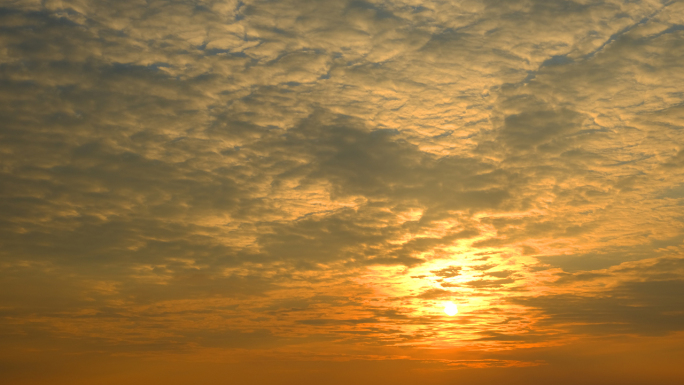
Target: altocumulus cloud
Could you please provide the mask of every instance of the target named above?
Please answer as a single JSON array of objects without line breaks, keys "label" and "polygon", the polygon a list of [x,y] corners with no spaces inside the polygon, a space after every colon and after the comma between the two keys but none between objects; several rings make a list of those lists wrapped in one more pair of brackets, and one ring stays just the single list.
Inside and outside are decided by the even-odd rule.
[{"label": "altocumulus cloud", "polygon": [[[0,332],[7,337],[1,349],[31,361],[30,349],[41,345],[78,353],[94,350],[137,356],[188,354],[200,361],[218,358],[227,362],[285,357],[294,361],[410,361],[427,367],[537,366],[543,359],[515,348],[553,349],[577,338],[680,336],[682,330],[684,154],[684,6],[678,1],[190,1],[12,1],[0,7],[0,256]],[[441,313],[441,300],[459,301],[460,316],[446,324]],[[453,361],[426,353],[424,347],[440,347]],[[479,357],[471,362],[454,352],[456,347]]]}]

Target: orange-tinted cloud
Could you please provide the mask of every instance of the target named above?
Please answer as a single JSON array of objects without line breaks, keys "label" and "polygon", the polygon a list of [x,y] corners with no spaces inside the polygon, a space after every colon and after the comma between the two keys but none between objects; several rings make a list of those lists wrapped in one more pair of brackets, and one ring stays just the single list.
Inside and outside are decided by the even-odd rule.
[{"label": "orange-tinted cloud", "polygon": [[[78,0],[42,1],[18,0],[0,8],[0,155],[0,378],[6,383],[214,383],[232,375],[234,383],[435,383],[559,383],[590,379],[596,383],[671,383],[684,377],[677,363],[684,324],[683,141],[682,137],[684,8],[679,1],[557,1],[179,1],[127,2]],[[442,312],[445,300],[458,304],[459,314],[451,318]]]}]

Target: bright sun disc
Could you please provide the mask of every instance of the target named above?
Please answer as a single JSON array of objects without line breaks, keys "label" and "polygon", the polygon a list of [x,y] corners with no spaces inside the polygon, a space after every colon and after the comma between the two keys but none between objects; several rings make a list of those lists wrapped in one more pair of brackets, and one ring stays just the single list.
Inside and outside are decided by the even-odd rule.
[{"label": "bright sun disc", "polygon": [[458,313],[458,309],[456,305],[452,302],[445,302],[444,305],[444,312],[449,316],[453,316],[457,314]]}]

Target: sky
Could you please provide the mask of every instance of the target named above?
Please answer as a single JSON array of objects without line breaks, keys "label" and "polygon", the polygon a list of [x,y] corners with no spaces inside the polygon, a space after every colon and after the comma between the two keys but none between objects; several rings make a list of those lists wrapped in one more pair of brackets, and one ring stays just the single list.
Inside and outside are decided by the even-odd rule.
[{"label": "sky", "polygon": [[[281,0],[3,0],[0,7],[0,380],[4,384],[292,384],[427,385],[474,384],[681,384],[684,379],[684,114],[684,2],[661,0]],[[459,313],[447,316],[445,306],[454,303]]]}]

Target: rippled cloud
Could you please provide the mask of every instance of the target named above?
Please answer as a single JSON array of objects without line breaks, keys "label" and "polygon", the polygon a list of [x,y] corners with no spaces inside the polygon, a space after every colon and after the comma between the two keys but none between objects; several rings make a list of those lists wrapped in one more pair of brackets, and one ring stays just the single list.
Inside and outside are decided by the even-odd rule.
[{"label": "rippled cloud", "polygon": [[[228,369],[242,383],[317,383],[333,377],[343,382],[449,383],[459,378],[474,384],[494,381],[575,383],[581,373],[596,383],[671,382],[684,376],[671,357],[682,355],[684,279],[684,133],[684,4],[678,1],[210,1],[11,0],[0,7],[0,213],[0,366],[8,383],[87,383],[107,381],[179,383],[225,378]],[[93,369],[75,379],[64,373],[83,367],[62,357],[81,356]],[[450,318],[442,312],[444,301],[456,302],[460,314]],[[30,365],[42,365],[46,371],[31,375]]]}]

